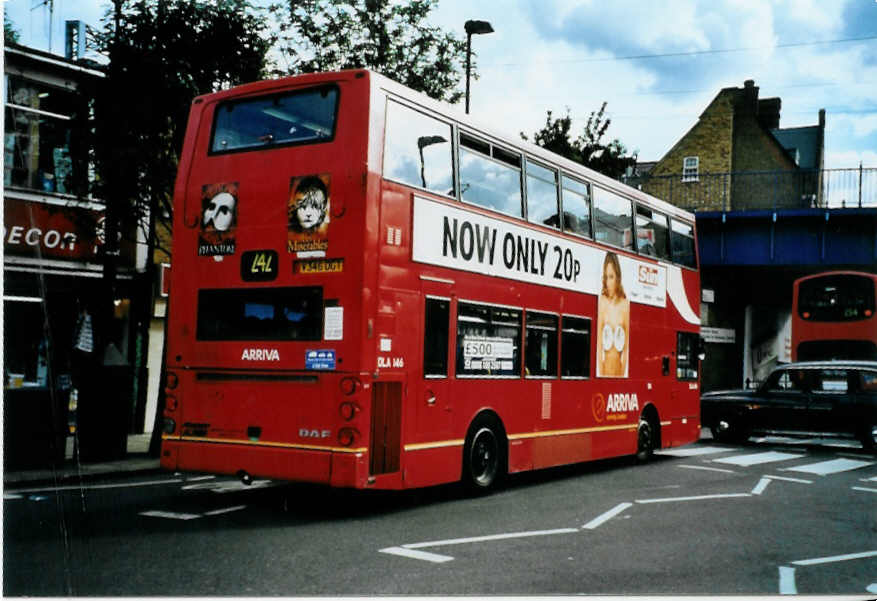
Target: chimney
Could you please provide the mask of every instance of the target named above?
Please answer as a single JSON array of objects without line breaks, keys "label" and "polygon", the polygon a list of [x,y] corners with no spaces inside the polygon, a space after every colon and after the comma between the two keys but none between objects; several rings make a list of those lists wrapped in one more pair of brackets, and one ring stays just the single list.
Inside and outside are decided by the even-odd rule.
[{"label": "chimney", "polygon": [[780,120],[781,98],[769,98],[758,101],[758,119],[762,126],[768,129],[778,129]]},{"label": "chimney", "polygon": [[754,80],[745,80],[742,98],[742,108],[744,113],[753,115],[757,115],[758,105],[758,96],[759,88],[754,85]]}]

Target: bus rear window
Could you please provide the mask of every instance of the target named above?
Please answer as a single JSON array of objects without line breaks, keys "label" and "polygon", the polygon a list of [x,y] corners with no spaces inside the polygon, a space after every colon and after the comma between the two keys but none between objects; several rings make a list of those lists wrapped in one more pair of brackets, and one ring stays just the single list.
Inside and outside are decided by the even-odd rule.
[{"label": "bus rear window", "polygon": [[332,141],[335,132],[338,98],[338,89],[332,85],[306,90],[221,103],[216,109],[209,153],[221,153],[295,144],[305,144]]},{"label": "bus rear window", "polygon": [[847,321],[865,319],[874,315],[875,305],[875,287],[872,279],[855,275],[834,275],[802,281],[799,288],[798,311],[802,318],[813,321]]},{"label": "bus rear window", "polygon": [[323,307],[322,289],[318,287],[288,287],[282,288],[206,289],[198,292],[197,339],[203,341],[242,341],[246,340],[299,341],[321,340]]}]

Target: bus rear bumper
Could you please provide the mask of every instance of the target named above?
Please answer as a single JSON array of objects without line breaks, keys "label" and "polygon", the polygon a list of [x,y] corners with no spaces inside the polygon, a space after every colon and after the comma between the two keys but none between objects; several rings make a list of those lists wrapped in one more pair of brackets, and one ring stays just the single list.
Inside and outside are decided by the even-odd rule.
[{"label": "bus rear bumper", "polygon": [[162,443],[161,466],[165,469],[179,471],[234,475],[246,474],[253,478],[260,478],[324,484],[337,487],[364,488],[368,485],[368,458],[365,451],[344,451],[270,447],[235,443],[203,442],[165,438]]}]

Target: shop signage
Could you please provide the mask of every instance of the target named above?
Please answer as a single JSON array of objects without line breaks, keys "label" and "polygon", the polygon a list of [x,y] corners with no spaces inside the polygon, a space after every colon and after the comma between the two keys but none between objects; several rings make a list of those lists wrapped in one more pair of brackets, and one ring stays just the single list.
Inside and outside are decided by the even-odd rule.
[{"label": "shop signage", "polygon": [[[11,256],[82,261],[97,261],[99,248],[103,243],[103,231],[104,223],[103,212],[76,206],[62,206],[7,197],[4,200],[4,220],[3,227],[4,253]],[[129,261],[133,260],[133,244],[123,238],[121,242],[121,256]]]}]

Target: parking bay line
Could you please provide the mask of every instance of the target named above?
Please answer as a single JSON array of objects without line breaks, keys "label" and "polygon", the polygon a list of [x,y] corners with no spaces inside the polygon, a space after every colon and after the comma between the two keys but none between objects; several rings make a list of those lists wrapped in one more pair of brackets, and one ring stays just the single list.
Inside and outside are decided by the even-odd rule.
[{"label": "parking bay line", "polygon": [[636,500],[635,502],[640,504],[687,501],[727,498],[746,497],[750,497],[752,493],[729,493],[727,494],[723,494],[703,495],[686,497],[664,498],[652,499]]},{"label": "parking bay line", "polygon": [[730,473],[732,474],[737,473],[733,470],[720,468],[709,467],[705,466],[687,465],[679,465],[675,467],[690,469],[694,469],[726,473]]},{"label": "parking bay line", "polygon": [[[793,565],[802,566],[818,565],[859,559],[877,556],[877,550],[856,553],[793,561],[788,563]],[[798,595],[795,580],[795,568],[784,566],[779,566],[779,593],[783,595]]]},{"label": "parking bay line", "polygon": [[875,464],[871,462],[841,458],[809,464],[781,469],[780,471],[792,471],[816,474],[817,475],[825,475],[847,471],[858,469]]},{"label": "parking bay line", "polygon": [[582,529],[594,529],[610,519],[621,513],[633,505],[632,503],[626,502],[618,505],[612,509],[604,513],[582,526]]},{"label": "parking bay line", "polygon": [[407,544],[399,546],[380,549],[379,552],[429,561],[436,563],[451,561],[453,557],[417,551],[419,549],[442,546],[456,545],[490,541],[532,537],[558,534],[579,533],[579,528],[562,528],[560,529],[520,532],[441,540]]}]

